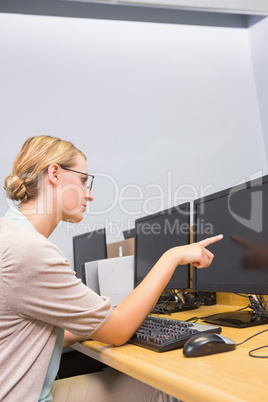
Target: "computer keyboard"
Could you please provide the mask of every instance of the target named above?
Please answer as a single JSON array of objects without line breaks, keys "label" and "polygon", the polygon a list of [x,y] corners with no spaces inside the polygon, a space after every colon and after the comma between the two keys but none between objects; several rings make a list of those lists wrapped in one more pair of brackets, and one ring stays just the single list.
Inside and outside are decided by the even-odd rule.
[{"label": "computer keyboard", "polygon": [[149,315],[135,333],[129,341],[130,343],[150,349],[159,352],[163,352],[183,347],[186,341],[193,336],[200,333],[206,333],[210,332],[217,333],[221,333],[221,327],[205,324],[194,323],[172,319],[153,316]]}]

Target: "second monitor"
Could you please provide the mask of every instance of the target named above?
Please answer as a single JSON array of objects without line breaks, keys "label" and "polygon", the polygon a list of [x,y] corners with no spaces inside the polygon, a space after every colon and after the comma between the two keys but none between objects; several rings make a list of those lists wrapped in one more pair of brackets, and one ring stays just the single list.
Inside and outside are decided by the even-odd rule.
[{"label": "second monitor", "polygon": [[[187,203],[167,209],[158,213],[137,219],[135,223],[136,234],[135,241],[135,287],[139,285],[160,257],[169,249],[173,247],[189,244],[190,240],[190,203]],[[189,287],[189,265],[184,265],[177,268],[174,273],[166,288],[169,289],[184,289]]]}]

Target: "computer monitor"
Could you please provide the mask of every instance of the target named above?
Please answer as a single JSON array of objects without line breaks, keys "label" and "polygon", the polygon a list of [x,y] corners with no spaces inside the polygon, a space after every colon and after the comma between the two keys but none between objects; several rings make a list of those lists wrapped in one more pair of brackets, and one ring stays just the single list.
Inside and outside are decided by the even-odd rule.
[{"label": "computer monitor", "polygon": [[74,269],[78,278],[81,278],[85,284],[85,279],[83,276],[83,264],[87,262],[103,259],[107,258],[106,241],[106,232],[105,227],[97,230],[79,235],[73,237],[73,243],[74,265]]},{"label": "computer monitor", "polygon": [[135,228],[131,228],[131,229],[124,230],[123,233],[124,239],[135,238]]},{"label": "computer monitor", "polygon": [[[135,287],[138,286],[164,252],[173,247],[189,244],[190,238],[190,203],[185,203],[155,214],[140,218],[135,221],[136,236],[135,237],[135,280],[134,278]],[[166,287],[168,289],[184,289],[189,287],[189,265],[178,266],[171,279]]]},{"label": "computer monitor", "polygon": [[194,240],[197,242],[207,237],[219,234],[224,234],[224,239],[208,247],[214,255],[214,259],[209,269],[194,269],[193,276],[193,290],[198,291],[229,292],[248,294],[252,303],[253,310],[241,311],[219,314],[205,319],[205,321],[229,326],[244,327],[268,322],[268,313],[265,308],[265,304],[259,295],[268,294],[268,175],[260,178],[253,180],[199,199],[194,202],[195,222],[193,226]]}]

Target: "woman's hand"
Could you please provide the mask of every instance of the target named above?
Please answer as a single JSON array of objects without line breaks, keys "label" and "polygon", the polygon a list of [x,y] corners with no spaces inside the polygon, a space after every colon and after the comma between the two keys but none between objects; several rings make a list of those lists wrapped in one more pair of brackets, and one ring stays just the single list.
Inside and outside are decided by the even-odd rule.
[{"label": "woman's hand", "polygon": [[196,267],[199,268],[209,267],[214,257],[214,256],[210,251],[206,249],[207,246],[221,240],[223,237],[223,235],[219,235],[217,236],[211,237],[203,240],[199,242],[195,243],[189,245],[176,247],[171,249],[166,252],[169,257],[170,258],[174,257],[177,261],[177,265],[182,265],[190,263]]}]

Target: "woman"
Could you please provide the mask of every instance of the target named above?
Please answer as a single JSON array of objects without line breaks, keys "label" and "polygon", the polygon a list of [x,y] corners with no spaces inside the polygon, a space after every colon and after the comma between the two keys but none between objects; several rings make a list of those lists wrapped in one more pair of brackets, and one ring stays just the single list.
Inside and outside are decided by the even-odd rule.
[{"label": "woman", "polygon": [[[97,295],[81,283],[58,248],[47,239],[61,221],[80,222],[86,209],[86,203],[93,201],[92,190],[93,177],[89,174],[85,155],[69,142],[49,136],[40,136],[27,139],[14,162],[12,174],[6,178],[4,187],[8,197],[19,202],[18,210],[11,206],[4,218],[0,219],[1,262],[0,281],[1,294],[0,303],[0,401],[52,401],[51,386],[54,401],[82,401],[86,400],[129,401],[166,401],[166,395],[146,385],[113,370],[94,374],[78,379],[57,380],[52,387],[58,368],[62,347],[84,339],[93,339],[118,346],[125,343],[140,325],[152,309],[169,280],[178,264],[192,263],[199,268],[209,266],[214,256],[204,247],[223,238],[218,236],[199,243],[171,249],[162,256],[141,284],[114,310],[110,309],[109,299]],[[62,396],[65,391],[70,393],[68,397]],[[82,391],[91,396],[81,396]]]}]

